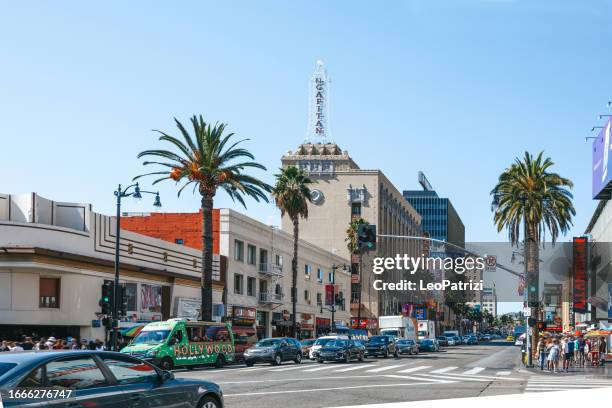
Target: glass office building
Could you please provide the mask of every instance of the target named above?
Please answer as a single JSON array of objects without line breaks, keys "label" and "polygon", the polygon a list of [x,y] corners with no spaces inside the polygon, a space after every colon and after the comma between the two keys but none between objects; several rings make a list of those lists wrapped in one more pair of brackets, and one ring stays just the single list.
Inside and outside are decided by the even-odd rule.
[{"label": "glass office building", "polygon": [[461,220],[449,199],[439,197],[435,191],[431,190],[416,190],[414,191],[403,191],[403,196],[417,211],[422,217],[421,227],[423,231],[429,232],[431,238],[452,243],[459,246],[464,247],[465,243],[465,228]]}]

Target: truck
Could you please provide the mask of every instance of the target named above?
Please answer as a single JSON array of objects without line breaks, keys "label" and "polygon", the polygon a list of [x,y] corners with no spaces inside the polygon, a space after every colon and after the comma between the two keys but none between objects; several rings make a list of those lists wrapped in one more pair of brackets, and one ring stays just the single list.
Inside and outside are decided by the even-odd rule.
[{"label": "truck", "polygon": [[395,316],[379,316],[379,330],[380,335],[386,335],[401,339],[409,339],[417,341],[417,335],[416,330],[417,324],[416,319],[400,315]]},{"label": "truck", "polygon": [[430,320],[418,320],[418,340],[427,339],[436,339],[435,326],[435,322]]}]

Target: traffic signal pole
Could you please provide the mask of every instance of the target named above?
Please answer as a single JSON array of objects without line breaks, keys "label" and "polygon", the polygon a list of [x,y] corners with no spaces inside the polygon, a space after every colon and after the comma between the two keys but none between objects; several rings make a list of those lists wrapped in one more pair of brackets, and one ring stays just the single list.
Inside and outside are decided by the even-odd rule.
[{"label": "traffic signal pole", "polygon": [[121,200],[122,196],[121,185],[116,193],[117,199],[116,227],[115,248],[114,282],[113,285],[113,295],[111,321],[111,351],[117,351],[117,349],[118,311],[118,301],[119,273],[120,249],[120,236]]}]

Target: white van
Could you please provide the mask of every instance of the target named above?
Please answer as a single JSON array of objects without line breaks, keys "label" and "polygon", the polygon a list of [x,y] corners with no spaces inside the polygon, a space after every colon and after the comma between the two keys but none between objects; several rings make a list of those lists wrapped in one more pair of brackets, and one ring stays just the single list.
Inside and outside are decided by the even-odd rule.
[{"label": "white van", "polygon": [[319,351],[324,345],[333,340],[340,339],[349,339],[348,335],[329,335],[327,336],[323,336],[318,338],[315,342],[310,349],[309,354],[309,359],[316,359],[318,355]]}]

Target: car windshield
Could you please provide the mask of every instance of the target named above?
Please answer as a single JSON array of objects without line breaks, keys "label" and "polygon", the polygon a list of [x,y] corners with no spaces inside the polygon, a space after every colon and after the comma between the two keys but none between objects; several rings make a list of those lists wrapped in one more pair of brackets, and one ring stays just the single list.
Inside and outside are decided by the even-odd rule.
[{"label": "car windshield", "polygon": [[397,343],[401,345],[409,345],[413,344],[413,341],[411,340],[399,340]]},{"label": "car windshield", "polygon": [[12,363],[0,363],[0,377],[6,373],[18,364]]},{"label": "car windshield", "polygon": [[436,337],[440,340],[446,340],[446,337],[442,336]]},{"label": "car windshield", "polygon": [[370,338],[369,342],[372,344],[376,344],[387,343],[389,342],[389,338],[386,336],[374,336]]},{"label": "car windshield", "polygon": [[428,339],[424,340],[423,339],[422,344],[429,345],[433,344],[433,341],[431,340],[426,340]]},{"label": "car windshield", "polygon": [[132,344],[158,344],[163,343],[170,334],[170,330],[152,330],[150,331],[142,331],[136,336],[132,342]]},{"label": "car windshield", "polygon": [[314,344],[314,345],[318,345],[323,346],[332,341],[333,341],[337,340],[333,338],[318,338]]},{"label": "car windshield", "polygon": [[277,345],[280,344],[281,340],[282,339],[274,338],[272,339],[266,339],[262,340],[255,344],[255,347],[272,347]]},{"label": "car windshield", "polygon": [[315,341],[314,339],[307,339],[302,341],[302,345],[307,346],[313,345]]},{"label": "car windshield", "polygon": [[347,340],[337,339],[338,340],[333,340],[327,343],[326,343],[324,347],[345,347],[348,345],[348,341]]}]

